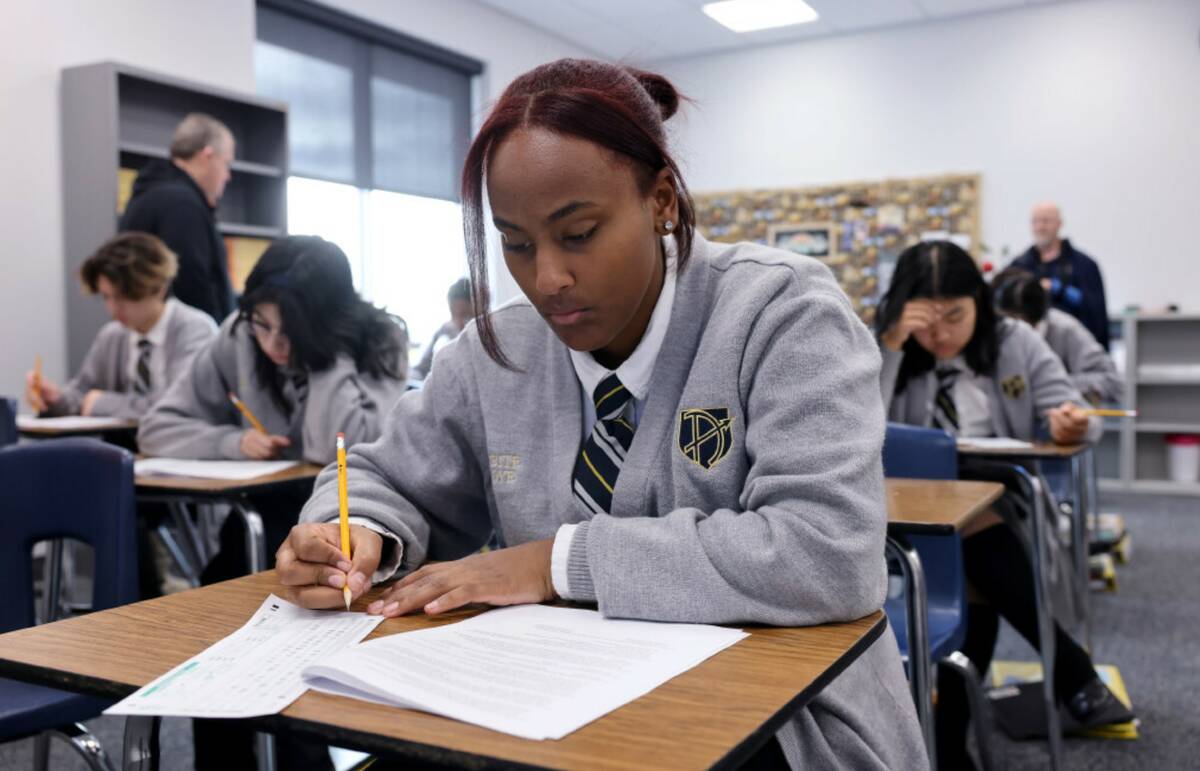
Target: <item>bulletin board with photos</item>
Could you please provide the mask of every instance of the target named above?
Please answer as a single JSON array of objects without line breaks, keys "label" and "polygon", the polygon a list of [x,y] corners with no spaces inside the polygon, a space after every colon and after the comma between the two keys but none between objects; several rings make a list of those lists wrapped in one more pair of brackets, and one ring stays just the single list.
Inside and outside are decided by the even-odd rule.
[{"label": "bulletin board with photos", "polygon": [[978,260],[983,255],[980,240],[980,174],[960,174],[932,177],[845,183],[802,188],[705,193],[695,195],[698,227],[708,240],[728,242],[751,241],[776,246],[819,259],[829,265],[861,318],[871,324],[880,295],[886,289],[897,258],[904,248],[923,239],[946,238],[966,248]]}]

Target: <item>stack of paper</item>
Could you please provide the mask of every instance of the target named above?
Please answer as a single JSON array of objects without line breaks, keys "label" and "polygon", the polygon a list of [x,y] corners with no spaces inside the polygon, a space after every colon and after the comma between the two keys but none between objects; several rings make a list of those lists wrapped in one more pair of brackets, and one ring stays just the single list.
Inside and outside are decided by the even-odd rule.
[{"label": "stack of paper", "polygon": [[135,461],[135,476],[162,476],[189,477],[239,481],[276,473],[297,465],[298,461],[221,461],[163,458],[144,458]]},{"label": "stack of paper", "polygon": [[960,449],[998,450],[1019,450],[1030,449],[1034,446],[1031,442],[1005,437],[973,437],[971,438],[959,438],[956,446]]},{"label": "stack of paper", "polygon": [[437,714],[528,739],[557,739],[626,704],[747,636],[742,631],[706,625],[661,623],[605,619],[597,611],[530,605],[494,610],[455,624],[381,638],[357,646],[346,654],[305,668],[303,676],[314,689]]},{"label": "stack of paper", "polygon": [[307,665],[339,656],[349,646],[362,640],[382,621],[382,617],[359,613],[307,610],[270,595],[245,626],[106,710],[104,714],[232,718],[242,718],[278,713],[308,689],[299,674]]},{"label": "stack of paper", "polygon": [[82,416],[77,415],[42,418],[24,415],[18,415],[16,419],[19,430],[52,429],[78,431],[98,431],[135,426],[137,422],[126,418]]}]

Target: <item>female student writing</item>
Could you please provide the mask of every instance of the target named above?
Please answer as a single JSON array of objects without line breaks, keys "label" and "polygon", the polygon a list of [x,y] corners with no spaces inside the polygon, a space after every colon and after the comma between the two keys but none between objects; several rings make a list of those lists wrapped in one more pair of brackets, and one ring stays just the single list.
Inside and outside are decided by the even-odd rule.
[{"label": "female student writing", "polygon": [[[401,321],[361,299],[354,290],[348,260],[336,245],[316,237],[288,237],[273,243],[249,274],[238,310],[223,322],[219,334],[139,426],[138,442],[146,454],[185,458],[220,459],[295,458],[327,465],[334,459],[336,434],[344,433],[347,445],[377,439],[385,414],[405,390],[407,367],[407,336]],[[197,769],[226,769],[251,763],[252,732],[238,724],[198,720],[194,725]],[[308,493],[297,489],[251,499],[263,518],[265,542],[271,555],[283,541]],[[209,584],[246,573],[245,542],[237,518],[229,517],[222,528],[220,550],[204,570],[201,583]],[[279,737],[280,768],[331,768],[328,753],[322,745]],[[259,431],[231,402],[233,392],[267,430]]]},{"label": "female student writing", "polygon": [[[858,618],[881,607],[886,581],[882,558],[885,516],[880,455],[884,417],[877,389],[879,352],[827,269],[814,260],[751,244],[711,245],[695,233],[693,205],[666,144],[663,122],[680,103],[674,87],[658,76],[593,61],[563,60],[536,68],[507,87],[470,148],[463,174],[464,217],[477,320],[441,352],[423,390],[406,395],[390,414],[381,439],[348,454],[353,563],[338,551],[336,475],[327,470],[277,558],[280,577],[294,599],[310,607],[338,607],[347,579],[357,597],[374,581],[405,575],[368,610],[390,616],[416,611],[439,613],[474,601],[498,605],[542,602],[558,596],[597,604],[606,616],[671,621],[807,625]],[[777,735],[754,763],[861,768],[921,768],[925,756],[894,638],[885,634]],[[488,314],[483,195],[485,184],[507,267],[526,296]],[[473,555],[495,529],[504,548]]]},{"label": "female student writing", "polygon": [[[890,420],[914,425],[939,427],[959,437],[1001,436],[1033,441],[1045,430],[1055,442],[1066,444],[1099,439],[1101,424],[1081,411],[1082,397],[1068,379],[1061,362],[1030,326],[996,316],[987,285],[971,257],[957,245],[943,241],[917,244],[900,255],[888,292],[881,303],[876,322],[882,349],[882,392]],[[1038,646],[1033,579],[1029,559],[1016,534],[993,512],[975,520],[963,539],[965,572],[972,587],[987,603],[970,605],[965,653],[981,673],[986,673],[995,644],[998,612],[1034,646]],[[1075,721],[1089,726],[1132,719],[1096,675],[1088,653],[1056,625],[1055,690]],[[973,767],[965,751],[966,699],[960,685],[949,677],[939,679],[937,758],[943,767]]]},{"label": "female student writing", "polygon": [[1109,355],[1085,326],[1073,316],[1050,306],[1049,295],[1034,274],[1021,268],[1009,267],[992,280],[992,290],[997,309],[1008,316],[1022,320],[1034,327],[1064,364],[1072,382],[1087,399],[1096,403],[1119,403],[1123,395],[1123,384]]},{"label": "female student writing", "polygon": [[85,292],[100,295],[112,320],[101,328],[75,377],[63,387],[33,372],[27,373],[26,400],[41,416],[75,415],[135,418],[142,416],[212,338],[217,327],[207,315],[167,295],[177,271],[177,257],[155,235],[133,232],[118,235],[103,245],[81,265],[80,278]]}]

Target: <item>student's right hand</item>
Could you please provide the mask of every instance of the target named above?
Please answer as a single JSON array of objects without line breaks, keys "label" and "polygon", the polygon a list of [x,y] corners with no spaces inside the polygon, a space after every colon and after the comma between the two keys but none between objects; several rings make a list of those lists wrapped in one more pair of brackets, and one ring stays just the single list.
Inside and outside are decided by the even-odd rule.
[{"label": "student's right hand", "polygon": [[350,531],[352,560],[347,560],[340,549],[340,528],[337,522],[324,523],[304,523],[294,526],[276,554],[276,569],[278,578],[286,588],[286,598],[306,608],[344,608],[342,588],[348,584],[355,600],[371,587],[370,578],[378,569],[383,543],[382,535],[369,528],[351,524]]},{"label": "student's right hand", "polygon": [[282,436],[265,434],[254,429],[245,431],[240,442],[240,450],[247,458],[255,460],[267,460],[275,458],[287,447],[291,444],[290,439]]},{"label": "student's right hand", "polygon": [[936,321],[938,314],[933,302],[929,300],[910,300],[905,304],[900,317],[881,337],[881,341],[890,351],[899,352],[912,333],[926,329]]},{"label": "student's right hand", "polygon": [[33,371],[28,371],[26,377],[26,385],[25,398],[30,407],[38,413],[44,412],[49,406],[58,402],[61,398],[61,390],[58,385],[54,383],[43,374],[39,379]]}]

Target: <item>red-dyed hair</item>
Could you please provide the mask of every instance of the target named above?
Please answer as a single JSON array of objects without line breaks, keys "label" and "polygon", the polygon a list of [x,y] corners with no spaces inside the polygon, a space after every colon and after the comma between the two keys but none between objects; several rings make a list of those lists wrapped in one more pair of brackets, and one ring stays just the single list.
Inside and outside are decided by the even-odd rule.
[{"label": "red-dyed hair", "polygon": [[489,312],[489,293],[483,202],[483,180],[492,149],[517,128],[536,128],[588,140],[629,161],[644,193],[649,193],[659,172],[670,169],[678,198],[678,221],[672,234],[678,247],[677,270],[683,270],[690,257],[695,225],[694,207],[676,162],[669,153],[663,123],[677,111],[681,97],[672,84],[660,75],[596,60],[562,59],[535,68],[514,80],[497,101],[466,154],[462,178],[464,233],[470,272],[477,327],[482,345],[490,357],[502,366],[511,367],[495,335]]}]

